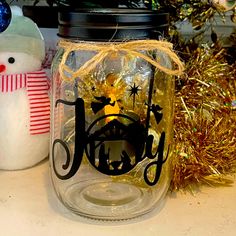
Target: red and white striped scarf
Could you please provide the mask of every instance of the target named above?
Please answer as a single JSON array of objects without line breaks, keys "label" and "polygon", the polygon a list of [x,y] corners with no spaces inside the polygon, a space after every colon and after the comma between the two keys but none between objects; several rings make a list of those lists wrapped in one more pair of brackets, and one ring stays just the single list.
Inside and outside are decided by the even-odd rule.
[{"label": "red and white striped scarf", "polygon": [[33,135],[39,134],[48,133],[50,129],[50,102],[48,93],[49,85],[47,77],[45,72],[41,70],[41,71],[32,72],[28,73],[17,74],[5,75],[0,76],[0,93],[14,92],[14,91],[22,88],[26,88],[27,93],[29,102],[30,114],[30,134]]}]

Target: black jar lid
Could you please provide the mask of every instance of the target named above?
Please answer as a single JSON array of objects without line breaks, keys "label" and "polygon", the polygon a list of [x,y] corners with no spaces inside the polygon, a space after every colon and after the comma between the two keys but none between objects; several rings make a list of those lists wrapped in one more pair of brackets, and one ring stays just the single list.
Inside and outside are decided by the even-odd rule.
[{"label": "black jar lid", "polygon": [[136,39],[148,39],[157,38],[159,34],[163,36],[168,34],[169,18],[168,13],[154,11],[143,9],[135,9],[121,8],[113,9],[95,8],[93,9],[61,10],[58,17],[59,25],[58,27],[59,31],[58,36],[66,38],[74,38],[79,40],[102,41],[120,41]]}]

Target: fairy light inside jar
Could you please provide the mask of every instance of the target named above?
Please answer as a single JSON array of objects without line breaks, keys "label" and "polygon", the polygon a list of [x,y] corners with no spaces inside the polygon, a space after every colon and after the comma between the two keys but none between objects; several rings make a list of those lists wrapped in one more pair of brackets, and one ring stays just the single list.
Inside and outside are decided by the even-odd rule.
[{"label": "fairy light inside jar", "polygon": [[[115,114],[119,114],[120,112],[120,108],[117,100],[117,92],[115,86],[116,81],[118,80],[117,75],[113,74],[108,74],[106,78],[106,83],[110,85],[107,90],[106,92],[106,96],[109,100],[109,104],[104,107],[104,111],[105,115]],[[115,119],[117,117],[113,116],[110,116],[106,118],[106,121],[107,123]]]}]

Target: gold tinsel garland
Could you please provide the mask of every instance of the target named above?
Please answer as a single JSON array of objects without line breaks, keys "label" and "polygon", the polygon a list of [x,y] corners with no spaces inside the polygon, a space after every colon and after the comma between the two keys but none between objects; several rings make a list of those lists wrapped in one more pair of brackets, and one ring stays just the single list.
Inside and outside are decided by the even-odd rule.
[{"label": "gold tinsel garland", "polygon": [[225,61],[223,48],[217,53],[206,45],[191,52],[191,56],[186,63],[186,75],[178,79],[181,86],[176,92],[175,117],[175,152],[173,164],[172,190],[188,188],[201,184],[218,185],[228,185],[233,183],[233,175],[236,169],[236,64],[230,65]]}]

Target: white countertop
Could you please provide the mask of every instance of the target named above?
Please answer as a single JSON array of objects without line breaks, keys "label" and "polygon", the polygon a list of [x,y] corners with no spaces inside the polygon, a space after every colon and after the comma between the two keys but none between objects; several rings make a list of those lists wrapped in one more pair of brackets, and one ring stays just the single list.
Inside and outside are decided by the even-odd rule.
[{"label": "white countertop", "polygon": [[0,171],[0,224],[1,236],[21,235],[26,236],[46,236],[50,235],[63,236],[118,236],[163,236],[168,235],[206,236],[210,235],[215,236],[230,236],[236,235],[236,185],[229,187],[212,188],[202,187],[200,192],[193,196],[189,193],[184,194],[180,192],[168,195],[162,207],[148,215],[133,220],[114,223],[110,223],[90,220],[80,217],[75,216],[68,211],[57,199],[50,181],[48,166],[48,161],[44,162],[33,168],[21,171]]}]

